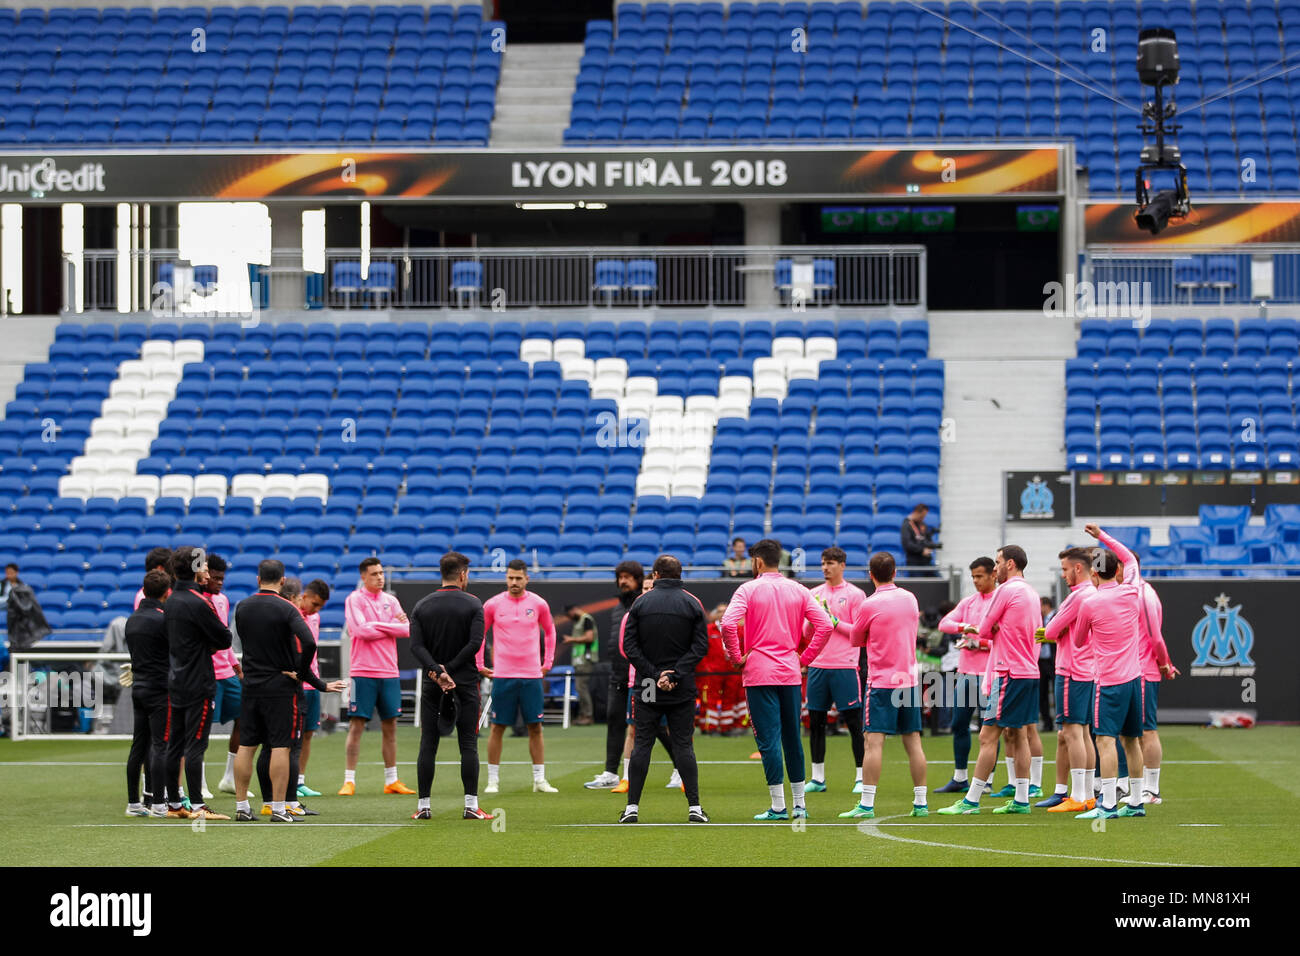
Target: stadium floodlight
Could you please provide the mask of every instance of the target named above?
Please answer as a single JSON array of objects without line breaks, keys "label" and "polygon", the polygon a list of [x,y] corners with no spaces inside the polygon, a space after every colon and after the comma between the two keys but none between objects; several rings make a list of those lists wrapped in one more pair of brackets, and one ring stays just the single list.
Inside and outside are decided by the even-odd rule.
[{"label": "stadium floodlight", "polygon": [[[1171,221],[1185,217],[1190,211],[1186,170],[1181,161],[1181,151],[1171,141],[1180,127],[1173,122],[1177,107],[1172,99],[1166,103],[1163,96],[1164,88],[1176,85],[1179,77],[1180,63],[1176,38],[1173,31],[1165,28],[1152,28],[1140,31],[1136,66],[1140,82],[1154,88],[1153,100],[1144,104],[1139,129],[1145,136],[1154,136],[1155,143],[1144,145],[1135,176],[1136,209],[1134,217],[1138,227],[1155,235],[1162,231]],[[1149,193],[1150,183],[1146,174],[1152,170],[1170,170],[1175,172],[1175,187],[1171,190],[1161,190],[1152,197]]]}]

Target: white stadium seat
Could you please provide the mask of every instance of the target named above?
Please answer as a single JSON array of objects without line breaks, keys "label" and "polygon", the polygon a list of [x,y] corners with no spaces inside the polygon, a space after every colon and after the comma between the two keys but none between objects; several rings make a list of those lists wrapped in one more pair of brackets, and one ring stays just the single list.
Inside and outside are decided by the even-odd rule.
[{"label": "white stadium seat", "polygon": [[227,494],[227,480],[224,475],[216,474],[202,474],[194,477],[193,491],[194,497],[213,497],[224,503]]},{"label": "white stadium seat", "polygon": [[173,343],[169,340],[162,340],[152,339],[144,342],[141,347],[141,360],[148,362],[152,360],[163,359],[169,361],[174,358]]},{"label": "white stadium seat", "polygon": [[550,340],[538,339],[528,339],[522,341],[520,347],[520,360],[531,363],[553,360],[553,344]]},{"label": "white stadium seat", "polygon": [[298,476],[294,474],[268,474],[263,478],[262,496],[267,497],[293,497],[296,493],[298,482]]},{"label": "white stadium seat", "polygon": [[159,497],[160,477],[152,475],[137,475],[127,481],[126,496],[143,498],[152,507],[153,502]]},{"label": "white stadium seat", "polygon": [[183,365],[189,363],[199,362],[203,361],[205,354],[205,347],[203,341],[191,339],[181,339],[174,342],[174,358]]},{"label": "white stadium seat", "polygon": [[804,340],[794,337],[781,337],[773,339],[771,357],[780,359],[795,357],[802,358],[805,353]]},{"label": "white stadium seat", "polygon": [[142,395],[145,387],[149,382],[141,379],[119,380],[114,381],[110,384],[109,395],[113,398],[120,398],[134,401],[139,399]]},{"label": "white stadium seat", "polygon": [[585,342],[580,339],[565,338],[556,340],[553,344],[552,359],[564,365],[566,359],[585,359]]},{"label": "white stadium seat", "polygon": [[263,489],[265,482],[265,476],[252,474],[240,474],[232,477],[230,494],[235,497],[248,497],[253,499],[258,504],[263,496]]},{"label": "white stadium seat", "polygon": [[596,374],[599,379],[608,376],[617,376],[620,380],[627,379],[627,363],[625,359],[614,357],[596,359]]},{"label": "white stadium seat", "polygon": [[817,363],[837,357],[837,343],[834,338],[817,336],[807,339],[805,345],[805,357]]},{"label": "white stadium seat", "polygon": [[138,380],[142,382],[152,378],[152,369],[150,365],[142,360],[126,360],[119,365],[118,379],[124,381]]},{"label": "white stadium seat", "polygon": [[329,484],[327,475],[312,473],[298,475],[294,497],[312,497],[324,500],[328,498]]},{"label": "white stadium seat", "polygon": [[561,361],[562,375],[565,380],[579,380],[591,383],[595,377],[595,364],[593,360],[575,357],[569,357]]},{"label": "white stadium seat", "polygon": [[58,495],[62,498],[79,498],[84,500],[92,496],[93,484],[91,478],[83,474],[70,474],[60,478],[58,482]]},{"label": "white stadium seat", "polygon": [[170,474],[160,477],[159,497],[179,497],[187,501],[194,496],[194,478],[187,475]]},{"label": "white stadium seat", "polygon": [[101,417],[93,420],[91,424],[91,436],[107,435],[114,436],[123,436],[131,420],[119,418],[105,418]]},{"label": "white stadium seat", "polygon": [[819,367],[818,362],[807,358],[792,358],[787,361],[786,372],[787,379],[791,381],[796,379],[805,380],[816,380],[819,375]]},{"label": "white stadium seat", "polygon": [[652,398],[657,395],[658,383],[656,378],[649,376],[633,376],[626,379],[625,388],[625,394],[629,397],[640,395]]},{"label": "white stadium seat", "polygon": [[108,474],[97,476],[93,481],[93,497],[106,497],[119,499],[126,496],[127,483],[130,477],[120,474]]}]

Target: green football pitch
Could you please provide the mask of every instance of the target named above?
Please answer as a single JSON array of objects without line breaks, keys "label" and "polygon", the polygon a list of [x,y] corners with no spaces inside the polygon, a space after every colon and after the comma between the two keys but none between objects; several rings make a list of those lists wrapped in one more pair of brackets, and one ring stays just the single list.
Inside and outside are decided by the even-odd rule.
[{"label": "green football pitch", "polygon": [[[1164,729],[1163,805],[1148,807],[1147,818],[1106,821],[1104,826],[1036,809],[1029,817],[992,816],[1000,801],[986,798],[981,816],[935,817],[954,797],[930,793],[931,817],[910,819],[911,786],[900,743],[889,740],[874,821],[840,821],[836,814],[853,806],[851,756],[845,737],[828,740],[828,792],[808,795],[809,821],[754,823],[751,816],[767,807],[766,791],[751,736],[696,738],[703,804],[714,822],[688,826],[682,793],[664,788],[671,767],[657,748],[637,826],[615,824],[624,796],[583,789],[603,760],[604,727],[547,730],[547,776],[560,793],[533,794],[525,740],[507,736],[500,793],[480,796],[482,807],[500,814],[495,823],[464,821],[454,741],[442,741],[430,821],[411,821],[416,798],[383,795],[378,733],[365,735],[355,798],[333,796],[342,781],[344,734],[316,737],[307,781],[328,795],[308,801],[322,815],[292,824],[210,822],[200,829],[185,821],[125,818],[124,741],[0,741],[0,822],[6,864],[31,866],[326,865],[360,866],[423,865],[782,865],[1037,866],[1296,865],[1300,860],[1292,822],[1300,805],[1300,727],[1261,727],[1244,731],[1172,726]],[[950,737],[924,737],[931,789],[949,780],[952,754]],[[404,726],[399,731],[400,778],[414,788],[418,731]],[[223,769],[225,741],[214,741],[208,753],[208,782],[214,786]],[[1045,735],[1045,790],[1051,792],[1055,735]],[[233,816],[233,797],[220,793],[213,806]]]}]

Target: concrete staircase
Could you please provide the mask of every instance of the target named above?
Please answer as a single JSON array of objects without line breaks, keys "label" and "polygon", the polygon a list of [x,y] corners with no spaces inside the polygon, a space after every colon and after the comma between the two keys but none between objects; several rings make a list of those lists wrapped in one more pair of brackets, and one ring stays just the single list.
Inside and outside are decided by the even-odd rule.
[{"label": "concrete staircase", "polygon": [[1083,543],[1081,529],[1016,525],[1003,532],[1003,471],[1064,468],[1064,360],[1074,356],[1078,330],[1073,322],[1048,318],[1037,312],[993,315],[986,313],[931,313],[930,318],[930,356],[945,360],[945,416],[948,420],[939,481],[943,508],[940,563],[958,566],[963,580],[963,594],[971,591],[966,565],[977,556],[992,555],[1003,542],[1024,546],[1030,561],[1025,575],[1040,593],[1049,594],[1060,571],[1056,556],[1067,542]]},{"label": "concrete staircase", "polygon": [[490,132],[490,147],[499,148],[560,147],[569,119],[571,102],[583,49],[581,44],[514,45],[508,45],[503,54],[501,79],[497,91],[496,112]]},{"label": "concrete staircase", "polygon": [[0,317],[0,335],[4,342],[4,348],[0,352],[0,419],[4,419],[4,406],[14,398],[16,387],[24,378],[24,368],[25,364],[48,361],[49,349],[54,337],[54,329],[61,320],[55,316],[11,316]]}]

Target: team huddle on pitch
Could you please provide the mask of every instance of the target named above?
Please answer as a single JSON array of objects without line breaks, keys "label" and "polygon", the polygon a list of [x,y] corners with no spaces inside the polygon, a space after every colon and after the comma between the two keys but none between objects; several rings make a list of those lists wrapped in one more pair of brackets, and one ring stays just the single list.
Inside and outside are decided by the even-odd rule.
[{"label": "team huddle on pitch", "polygon": [[[1070,548],[1058,556],[1070,593],[1044,629],[1040,598],[1024,578],[1024,550],[1012,544],[970,563],[974,591],[939,623],[961,650],[953,712],[954,777],[937,792],[966,794],[939,814],[978,814],[1005,740],[1009,784],[993,796],[1011,798],[993,813],[1030,814],[1030,798],[1041,797],[1042,744],[1037,731],[1039,642],[1055,641],[1058,734],[1056,791],[1035,806],[1088,819],[1145,815],[1145,804],[1160,803],[1156,695],[1161,677],[1177,677],[1160,634],[1161,606],[1128,548],[1091,524],[1102,548]],[[248,788],[256,768],[266,818],[280,824],[319,814],[304,804],[311,736],[319,727],[321,691],[341,692],[348,684],[320,680],[316,659],[320,610],[331,596],[325,581],[296,582],[274,558],[258,564],[258,590],[233,608],[243,660],[231,653],[230,604],[221,593],[226,565],[219,556],[188,548],[151,551],[144,583],[126,627],[135,728],[127,769],[128,816],[231,819],[212,808],[202,766],[212,724],[234,721],[225,772],[217,789],[236,795],[235,820],[255,820]],[[736,589],[719,623],[726,659],[740,670],[770,803],[754,820],[807,819],[806,793],[824,791],[827,714],[833,707],[850,733],[859,802],[841,818],[873,819],[885,736],[901,737],[913,782],[912,817],[929,815],[916,648],[920,612],[914,594],[895,585],[895,559],[884,551],[870,557],[871,596],[844,580],[846,555],[836,547],[821,555],[825,582],[812,590],[780,573],[781,543],[766,538],[749,549],[753,578]],[[360,586],[346,597],[345,617],[351,645],[346,766],[340,797],[356,794],[356,770],[365,726],[378,710],[386,793],[417,796],[416,820],[428,820],[440,736],[456,731],[466,820],[492,820],[478,805],[480,718],[489,718],[487,794],[498,793],[504,730],[520,720],[527,726],[533,792],[557,792],[546,779],[542,730],[545,674],[553,665],[557,632],[547,602],[529,591],[525,562],[509,562],[505,591],[483,602],[467,592],[470,559],[453,551],[440,559],[441,585],[406,613],[385,586],[383,566],[376,557],[360,562]],[[706,823],[693,747],[697,668],[709,650],[708,618],[699,600],[683,587],[681,562],[662,554],[646,578],[639,564],[624,561],[615,572],[625,598],[614,611],[619,633],[611,688],[626,689],[626,738],[612,719],[606,767],[586,788],[615,789],[617,748],[623,742],[625,805],[618,821],[636,824],[654,742],[667,748],[692,823]],[[397,779],[396,722],[402,708],[396,640],[407,636],[423,675],[417,791]],[[806,772],[801,721],[806,674],[812,757],[811,780]],[[969,776],[970,721],[978,705],[982,722],[974,777]],[[1127,763],[1127,800],[1119,806],[1121,763]],[[486,715],[481,698],[482,678],[491,679]],[[865,687],[858,663],[865,649]]]}]

